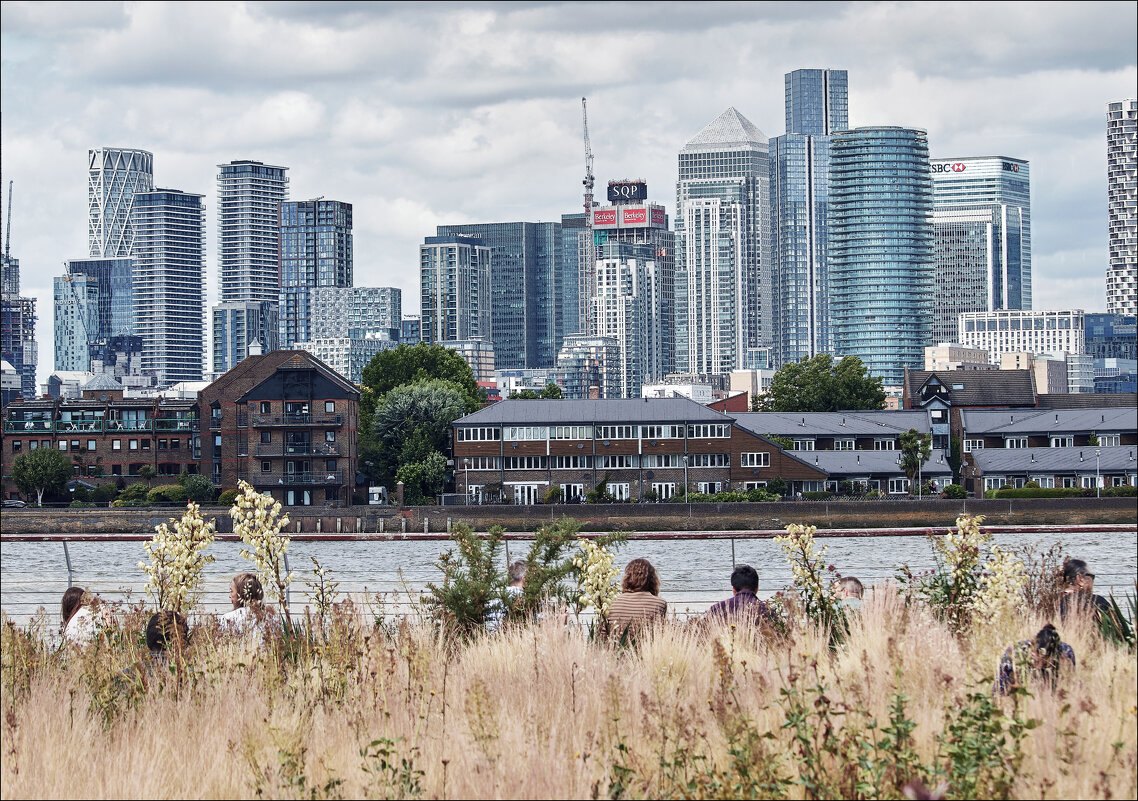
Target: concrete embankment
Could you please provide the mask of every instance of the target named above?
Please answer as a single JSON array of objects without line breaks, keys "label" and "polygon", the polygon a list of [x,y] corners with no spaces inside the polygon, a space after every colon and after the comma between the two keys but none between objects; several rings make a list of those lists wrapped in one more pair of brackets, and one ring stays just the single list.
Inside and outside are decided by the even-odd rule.
[{"label": "concrete embankment", "polygon": [[[364,506],[335,509],[313,507],[288,509],[291,531],[302,533],[396,535],[400,533],[446,532],[449,524],[464,523],[479,531],[498,525],[509,531],[529,531],[565,515],[580,522],[585,531],[756,531],[780,529],[793,522],[813,524],[820,529],[882,529],[950,526],[961,512],[984,516],[987,525],[1014,526],[1138,524],[1138,509],[1133,498],[1064,498],[1060,499],[881,501],[832,501],[756,503],[652,504],[388,507]],[[81,535],[147,533],[180,512],[177,508],[83,509],[38,509],[5,509],[0,516],[0,536],[13,536],[57,533]],[[227,508],[206,508],[202,511],[217,521],[219,533],[233,530]]]}]

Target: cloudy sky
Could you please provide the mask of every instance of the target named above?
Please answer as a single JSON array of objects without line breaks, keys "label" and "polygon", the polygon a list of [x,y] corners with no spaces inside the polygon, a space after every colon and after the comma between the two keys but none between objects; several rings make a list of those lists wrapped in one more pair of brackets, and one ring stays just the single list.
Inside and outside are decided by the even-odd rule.
[{"label": "cloudy sky", "polygon": [[11,253],[21,261],[24,292],[39,298],[40,381],[52,368],[51,280],[66,259],[87,255],[86,149],[97,146],[135,147],[154,152],[156,184],[207,195],[210,293],[216,295],[214,244],[216,164],[243,157],[290,167],[292,199],[325,196],[355,204],[355,284],[400,286],[406,314],[417,310],[417,245],[439,223],[553,219],[580,207],[583,163],[579,98],[587,95],[598,185],[617,177],[647,178],[650,196],[673,209],[677,149],[727,107],[734,106],[771,137],[784,131],[783,75],[799,67],[829,67],[849,70],[851,125],[902,125],[928,129],[932,157],[1005,154],[1032,162],[1035,307],[1103,310],[1106,258],[1105,103],[1136,94],[1136,3],[769,3],[487,4],[223,3],[2,3],[2,179],[15,181]]}]

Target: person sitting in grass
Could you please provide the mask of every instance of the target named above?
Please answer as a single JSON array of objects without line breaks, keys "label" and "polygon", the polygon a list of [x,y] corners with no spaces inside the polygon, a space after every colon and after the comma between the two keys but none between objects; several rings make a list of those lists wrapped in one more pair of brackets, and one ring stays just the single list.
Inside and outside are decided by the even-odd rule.
[{"label": "person sitting in grass", "polygon": [[1059,633],[1052,624],[1048,623],[1032,639],[1022,641],[1008,647],[1001,658],[995,690],[1001,695],[1007,695],[1013,688],[1026,686],[1033,679],[1043,680],[1054,688],[1061,670],[1066,662],[1066,670],[1073,670],[1076,665],[1075,655],[1071,646],[1061,640]]},{"label": "person sitting in grass", "polygon": [[759,584],[758,572],[749,565],[742,564],[735,567],[731,574],[730,581],[732,589],[732,597],[719,602],[712,606],[707,613],[707,621],[712,622],[739,623],[754,623],[769,622],[773,616],[766,604],[759,600],[756,595]]},{"label": "person sitting in grass", "polygon": [[64,593],[61,605],[61,615],[63,623],[63,639],[65,643],[84,647],[89,644],[98,636],[100,627],[108,623],[106,611],[102,606],[99,598],[81,587],[70,587]]},{"label": "person sitting in grass", "polygon": [[863,602],[864,586],[860,580],[855,577],[847,576],[838,580],[837,587],[841,607],[847,611],[860,611]]},{"label": "person sitting in grass", "polygon": [[[509,583],[506,590],[511,606],[519,601],[524,592],[524,584],[527,566],[525,561],[519,559],[511,563],[508,568]],[[498,630],[504,621],[508,610],[499,598],[495,598],[490,601],[486,617],[486,626],[488,631],[492,633]]]},{"label": "person sitting in grass", "polygon": [[264,605],[264,594],[262,585],[253,573],[239,573],[231,582],[229,598],[233,606],[233,610],[221,616],[219,620],[220,628],[224,631],[236,634],[242,634],[258,629],[265,630],[265,623],[271,618],[271,611]]},{"label": "person sitting in grass", "polygon": [[1093,593],[1095,576],[1089,569],[1085,560],[1066,558],[1060,573],[1061,585],[1064,593],[1060,601],[1060,616],[1065,620],[1073,609],[1089,609],[1093,614],[1096,621],[1112,613],[1111,604],[1104,597]]},{"label": "person sitting in grass", "polygon": [[659,597],[659,579],[655,569],[647,559],[637,558],[628,563],[622,580],[621,591],[611,605],[607,620],[607,633],[615,641],[634,642],[638,632],[655,621],[664,620],[668,603]]}]

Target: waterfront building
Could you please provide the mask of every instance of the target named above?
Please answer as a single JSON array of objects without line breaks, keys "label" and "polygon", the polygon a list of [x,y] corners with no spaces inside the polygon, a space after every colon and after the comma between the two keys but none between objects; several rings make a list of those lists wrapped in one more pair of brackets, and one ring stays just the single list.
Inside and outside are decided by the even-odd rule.
[{"label": "waterfront building", "polygon": [[1085,352],[1097,359],[1113,358],[1124,359],[1138,359],[1138,324],[1138,317],[1112,314],[1086,313],[1084,319]]},{"label": "waterfront building", "polygon": [[885,385],[901,385],[905,368],[923,364],[923,348],[929,343],[934,281],[932,194],[926,131],[894,127],[872,127],[834,133],[831,140],[831,171],[829,221],[829,276],[830,320],[835,354],[860,357],[870,374],[881,377]]},{"label": "waterfront building", "polygon": [[317,287],[349,287],[353,285],[353,206],[349,203],[319,198],[305,201],[288,201],[280,203],[280,279],[279,302],[279,346],[286,349],[293,348],[296,342],[312,339],[310,289]]},{"label": "waterfront building", "polygon": [[969,409],[962,413],[962,431],[966,452],[973,452],[983,449],[1028,448],[1074,448],[1131,446],[1138,445],[1138,410],[1132,407],[1092,406],[1077,408],[1048,408],[1007,410]]},{"label": "waterfront building", "polygon": [[967,455],[964,469],[965,487],[979,498],[986,491],[1006,487],[1023,488],[1029,480],[1045,489],[1072,488],[1090,489],[1111,487],[1138,486],[1138,463],[1133,458],[1133,447],[1079,448],[1040,448],[1004,448],[979,450]]},{"label": "waterfront building", "polygon": [[491,250],[482,239],[452,235],[426,237],[420,251],[421,340],[430,344],[440,344],[450,341],[477,339],[493,341],[490,280]]},{"label": "waterfront building", "polygon": [[1082,310],[1035,311],[1030,310],[998,310],[992,311],[961,313],[959,317],[960,343],[967,347],[983,349],[988,352],[991,363],[998,366],[1002,353],[1026,352],[1038,354],[1049,353],[1083,354],[1085,350],[1084,315]]},{"label": "waterfront building", "polygon": [[932,426],[933,448],[948,448],[952,438],[963,440],[963,429],[961,415],[964,410],[978,408],[1013,409],[1036,408],[1038,398],[1033,376],[1029,370],[924,371],[906,369],[904,373],[900,409],[923,409],[928,413]]},{"label": "waterfront building", "polygon": [[656,251],[651,245],[626,243],[617,240],[605,242],[598,247],[594,278],[596,287],[592,302],[597,336],[614,338],[619,346],[619,397],[638,397],[642,383],[660,379],[665,373],[663,316],[665,290],[665,278],[662,267],[655,259]]},{"label": "waterfront building", "polygon": [[988,351],[981,348],[966,347],[952,342],[942,342],[937,345],[925,347],[924,369],[928,371],[997,369],[991,362]]},{"label": "waterfront building", "polygon": [[769,149],[767,136],[735,109],[730,107],[683,146],[678,157],[675,302],[676,312],[676,372],[725,374],[743,366],[745,350],[770,343],[770,228]]},{"label": "waterfront building", "polygon": [[1132,316],[1138,314],[1138,101],[1133,98],[1107,104],[1107,154],[1109,261],[1106,280],[1107,288],[1107,312]]},{"label": "waterfront building", "polygon": [[128,258],[109,259],[87,258],[70,260],[65,263],[66,274],[54,278],[54,365],[57,370],[90,371],[93,351],[97,352],[114,337],[133,337],[134,331],[133,261]]},{"label": "waterfront building", "polygon": [[135,235],[132,211],[136,195],[150,192],[154,189],[153,170],[153,155],[146,150],[104,147],[89,150],[88,198],[89,202],[89,256],[99,258],[125,258],[133,255]]},{"label": "waterfront building", "polygon": [[779,365],[831,351],[829,328],[827,250],[827,222],[830,134],[848,128],[848,78],[845,70],[801,69],[785,75],[786,134],[770,140],[772,342]]},{"label": "waterfront building", "polygon": [[402,318],[401,322],[399,343],[412,345],[416,344],[422,340],[421,331],[421,321],[418,315],[407,315]]},{"label": "waterfront building", "polygon": [[358,461],[359,389],[306,351],[281,350],[266,354],[249,356],[198,393],[198,406],[202,411],[198,434],[202,445],[201,472],[209,476],[217,489],[235,488],[241,479],[287,506],[351,505]]},{"label": "waterfront building", "polygon": [[1028,162],[1005,156],[936,159],[930,163],[934,203],[933,212],[936,259],[934,304],[931,336],[933,342],[957,341],[959,313],[1031,308],[1030,170]]},{"label": "waterfront building", "polygon": [[[260,304],[278,305],[280,288],[280,204],[288,199],[287,168],[248,160],[237,160],[218,165],[217,253],[219,305],[213,309],[213,321],[221,320],[224,334],[230,340],[219,340],[217,330],[213,334],[213,372],[219,375],[236,364],[232,359],[245,357],[250,342],[256,339],[264,352],[275,349],[279,340],[278,310]],[[246,325],[250,320],[260,325],[252,329]],[[235,320],[235,314],[244,317],[243,321]]]},{"label": "waterfront building", "polygon": [[7,363],[19,378],[20,385],[19,396],[29,400],[36,397],[36,371],[38,363],[38,346],[35,333],[37,319],[36,298],[20,296],[20,264],[18,258],[12,258],[6,247],[0,257],[0,359]]},{"label": "waterfront building", "polygon": [[135,194],[132,204],[131,223],[134,234],[132,284],[134,311],[134,332],[142,338],[142,370],[156,375],[160,388],[182,381],[202,381],[205,349],[205,209],[202,195],[168,189]]},{"label": "waterfront building", "polygon": [[490,311],[493,322],[492,346],[497,364],[504,369],[551,367],[555,362],[558,344],[558,310],[561,300],[557,293],[557,275],[562,259],[561,223],[507,222],[437,226],[438,237],[457,236],[480,239],[490,250],[489,275]]}]

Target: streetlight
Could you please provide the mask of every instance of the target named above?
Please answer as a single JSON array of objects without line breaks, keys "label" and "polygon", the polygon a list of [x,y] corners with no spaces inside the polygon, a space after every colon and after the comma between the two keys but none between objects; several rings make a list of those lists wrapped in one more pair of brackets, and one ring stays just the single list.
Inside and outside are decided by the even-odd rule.
[{"label": "streetlight", "polygon": [[464,477],[464,489],[466,497],[465,505],[469,505],[471,496],[469,482],[469,473],[470,457],[463,457]]},{"label": "streetlight", "polygon": [[685,453],[682,457],[684,468],[684,499],[686,503],[688,500],[689,485],[688,480],[688,471],[689,457]]},{"label": "streetlight", "polygon": [[1096,458],[1096,485],[1097,497],[1101,500],[1101,489],[1100,466],[1100,457],[1101,451],[1097,448],[1095,452]]}]

